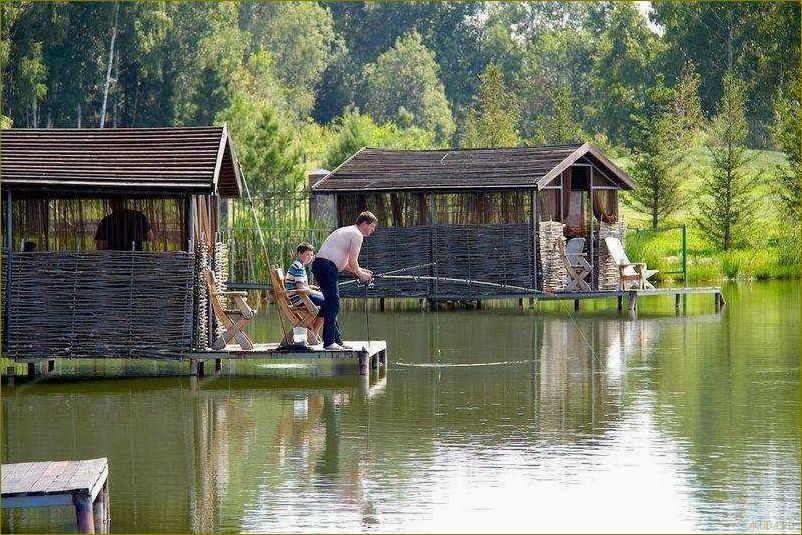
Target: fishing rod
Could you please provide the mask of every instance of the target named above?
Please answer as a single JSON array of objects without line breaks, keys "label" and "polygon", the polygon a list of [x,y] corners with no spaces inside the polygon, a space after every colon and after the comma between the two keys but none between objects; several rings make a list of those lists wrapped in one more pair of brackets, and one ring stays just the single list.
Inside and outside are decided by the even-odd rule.
[{"label": "fishing rod", "polygon": [[381,278],[399,280],[426,281],[441,281],[466,284],[470,285],[472,284],[519,291],[540,294],[545,293],[535,289],[504,284],[488,282],[476,280],[434,276],[400,275],[385,275]]},{"label": "fishing rod", "polygon": [[[431,266],[436,265],[436,262],[430,262],[399,269],[386,272],[373,276],[374,280],[378,278],[385,278],[393,274],[409,271],[414,269],[418,269]],[[343,286],[360,282],[360,279],[354,279],[339,283],[338,286]]]}]

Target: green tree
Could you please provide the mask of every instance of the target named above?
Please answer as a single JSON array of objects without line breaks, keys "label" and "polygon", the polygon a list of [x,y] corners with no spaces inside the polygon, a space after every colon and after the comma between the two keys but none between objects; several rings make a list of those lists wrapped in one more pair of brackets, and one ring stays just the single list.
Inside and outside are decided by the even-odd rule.
[{"label": "green tree", "polygon": [[726,251],[743,242],[747,235],[748,225],[752,222],[755,209],[754,189],[760,176],[748,172],[745,168],[749,161],[745,144],[748,127],[744,116],[745,100],[745,87],[731,72],[726,74],[723,82],[724,92],[716,114],[713,120],[708,145],[712,160],[712,172],[704,177],[699,192],[699,199],[695,221],[711,243]]},{"label": "green tree", "polygon": [[580,141],[584,136],[581,127],[572,117],[574,106],[570,86],[560,86],[549,97],[550,110],[548,110],[537,118],[535,133],[532,140],[538,144],[560,144]]},{"label": "green tree", "polygon": [[624,197],[624,201],[638,212],[649,216],[651,227],[655,229],[681,206],[683,201],[680,191],[681,181],[678,168],[681,159],[676,140],[677,125],[672,111],[674,103],[672,92],[660,83],[648,92],[647,115],[636,118],[639,127],[633,157],[633,164],[629,171],[637,187]]},{"label": "green tree", "polygon": [[445,96],[443,84],[438,78],[439,68],[432,52],[428,50],[417,31],[398,39],[393,47],[378,57],[376,62],[365,67],[364,110],[379,122],[396,121],[402,109],[412,116],[413,124],[436,133],[438,141],[442,142],[450,139],[455,129],[450,106]]},{"label": "green tree", "polygon": [[273,66],[276,78],[285,87],[292,88],[287,94],[287,103],[290,114],[296,123],[300,123],[311,111],[315,102],[315,95],[323,80],[322,73],[343,51],[343,41],[336,35],[331,11],[316,2],[279,2],[260,4],[243,4],[240,11],[249,10],[244,26],[253,36],[252,45],[257,52],[261,47],[268,51],[274,59]]},{"label": "green tree", "polygon": [[722,81],[726,72],[731,71],[746,82],[747,102],[746,117],[750,127],[751,138],[756,142],[767,143],[769,138],[766,126],[771,124],[773,114],[772,103],[775,88],[788,82],[794,74],[798,75],[800,52],[800,5],[796,2],[653,2],[651,18],[664,29],[662,39],[665,44],[664,57],[666,72],[670,79],[678,76],[687,61],[692,61],[703,75],[700,80],[700,94],[702,109],[711,116],[724,91]]},{"label": "green tree", "polygon": [[362,114],[355,110],[347,110],[341,119],[335,123],[334,134],[323,162],[323,167],[330,170],[334,169],[363,147],[369,146],[375,148],[398,149],[431,149],[436,147],[434,133],[415,126],[401,127],[391,122],[387,122],[378,126],[370,116]]},{"label": "green tree", "polygon": [[[523,57],[522,68],[516,75],[513,87],[519,96],[521,113],[520,124],[521,136],[526,139],[550,138],[549,134],[544,137],[543,121],[556,117],[557,113],[564,114],[574,122],[578,130],[588,129],[585,105],[593,99],[589,91],[590,83],[591,59],[595,40],[591,33],[583,29],[566,28],[540,34],[535,41],[528,45]],[[570,109],[565,108],[570,99]]]},{"label": "green tree", "polygon": [[[231,133],[237,148],[237,156],[241,165],[252,194],[258,196],[273,192],[292,191],[300,189],[305,182],[306,171],[301,152],[295,145],[291,135],[281,128],[274,108],[268,103],[262,100],[255,100],[251,96],[239,91],[233,95],[230,106],[215,117],[217,123],[227,122],[231,129]],[[271,196],[271,202],[280,200],[280,196]]]},{"label": "green tree", "polygon": [[593,65],[590,76],[593,96],[590,102],[589,117],[596,129],[606,133],[612,141],[623,144],[631,144],[636,123],[631,118],[643,114],[646,101],[646,90],[655,84],[659,44],[657,37],[647,26],[645,20],[634,4],[617,3],[607,16],[607,26],[600,36],[593,58]]},{"label": "green tree", "polygon": [[466,148],[507,147],[519,145],[519,140],[516,128],[518,117],[518,111],[514,96],[504,86],[501,70],[493,64],[489,64],[482,76],[477,105],[469,113],[462,138],[461,146]]},{"label": "green tree", "polygon": [[675,88],[671,109],[671,113],[674,126],[670,137],[674,137],[678,145],[685,145],[690,144],[695,136],[704,128],[706,120],[701,108],[699,93],[700,77],[691,61],[684,66]]},{"label": "green tree", "polygon": [[777,166],[774,173],[774,191],[781,203],[782,208],[791,223],[798,224],[800,220],[800,204],[802,200],[800,164],[800,108],[796,85],[790,85],[783,91],[779,91],[775,99],[775,113],[774,136],[776,144],[786,155],[788,162],[788,166]]}]

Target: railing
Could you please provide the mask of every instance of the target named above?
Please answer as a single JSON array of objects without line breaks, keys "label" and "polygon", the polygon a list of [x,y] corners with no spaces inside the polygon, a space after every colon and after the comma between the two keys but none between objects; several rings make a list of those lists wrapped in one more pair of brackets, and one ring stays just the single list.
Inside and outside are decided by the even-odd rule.
[{"label": "railing", "polygon": [[[645,261],[652,266],[660,268],[660,275],[681,275],[683,285],[687,285],[688,281],[687,226],[683,225],[663,227],[655,229],[648,228],[644,229],[630,228],[626,237],[626,248],[631,261]],[[672,238],[671,234],[677,234],[676,238]],[[676,251],[676,256],[671,254]],[[652,262],[648,261],[651,256]],[[672,243],[674,239],[678,240]]]}]

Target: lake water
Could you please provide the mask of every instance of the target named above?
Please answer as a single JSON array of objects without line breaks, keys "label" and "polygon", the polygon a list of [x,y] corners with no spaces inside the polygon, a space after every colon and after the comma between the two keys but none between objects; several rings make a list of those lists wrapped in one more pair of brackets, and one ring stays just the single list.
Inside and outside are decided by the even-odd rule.
[{"label": "lake water", "polygon": [[[178,373],[187,366],[87,361],[58,365],[58,376],[2,388],[2,462],[75,458],[109,457],[112,532],[619,532],[800,532],[800,294],[798,281],[728,286],[724,314],[714,314],[712,296],[690,296],[685,315],[675,317],[673,297],[642,298],[638,320],[616,312],[614,302],[591,304],[574,314],[569,302],[522,310],[515,308],[429,312],[405,311],[370,314],[370,336],[388,340],[390,364],[386,375],[362,380],[354,367],[293,361],[224,364],[222,375],[193,380]],[[68,508],[2,511],[3,532],[73,532],[75,519]],[[365,316],[358,308],[342,318],[347,339],[366,338]],[[254,333],[259,341],[279,338],[276,316],[263,316]]]}]

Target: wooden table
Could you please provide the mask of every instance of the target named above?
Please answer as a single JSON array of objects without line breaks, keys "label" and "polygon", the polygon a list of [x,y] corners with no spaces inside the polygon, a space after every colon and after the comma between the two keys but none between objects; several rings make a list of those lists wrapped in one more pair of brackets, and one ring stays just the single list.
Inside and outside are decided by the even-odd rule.
[{"label": "wooden table", "polygon": [[29,462],[2,465],[2,508],[17,508],[71,505],[75,507],[77,527],[80,533],[107,533],[109,524],[108,465],[107,457],[92,460]]}]

